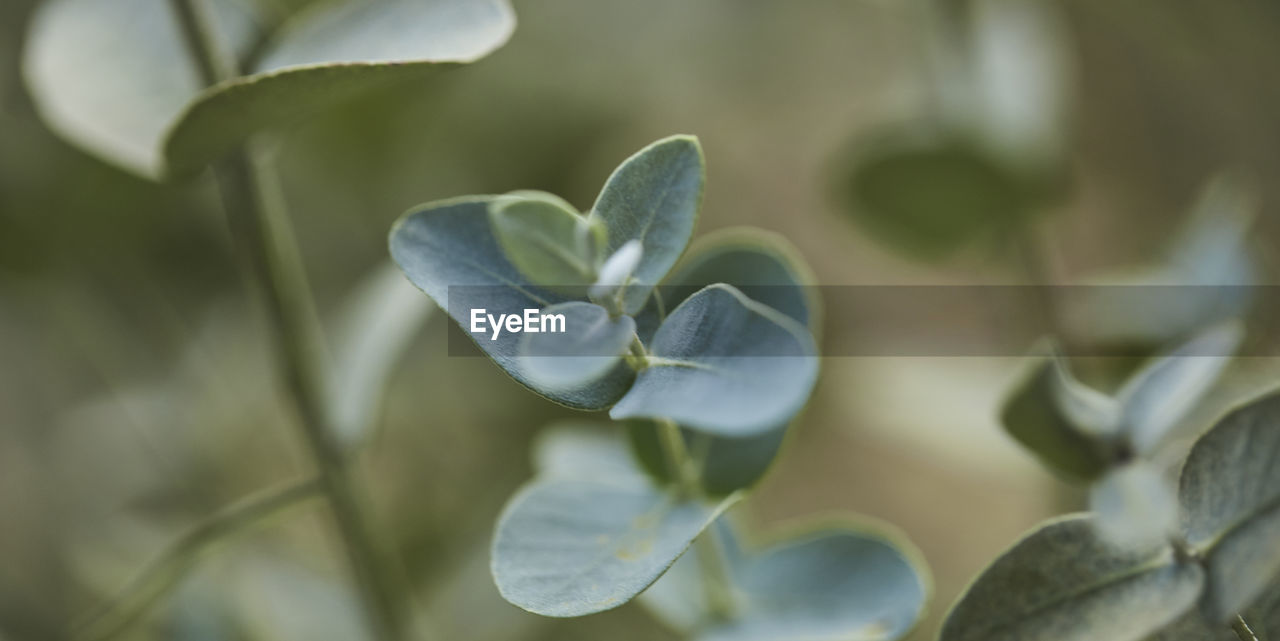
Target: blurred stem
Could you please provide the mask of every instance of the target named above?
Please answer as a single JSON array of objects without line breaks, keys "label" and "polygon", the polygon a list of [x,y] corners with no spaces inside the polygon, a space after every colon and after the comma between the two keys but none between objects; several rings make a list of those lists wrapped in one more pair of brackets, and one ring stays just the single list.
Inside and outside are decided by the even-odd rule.
[{"label": "blurred stem", "polygon": [[318,495],[320,486],[315,478],[293,483],[246,498],[209,517],[169,545],[159,556],[128,582],[113,600],[74,626],[74,638],[86,641],[101,641],[115,637],[124,632],[192,569],[201,556],[215,546],[288,509],[299,506]]},{"label": "blurred stem", "polygon": [[[232,239],[264,307],[286,387],[319,475],[319,483],[327,498],[376,637],[390,641],[406,640],[406,614],[398,581],[376,543],[365,509],[366,501],[354,481],[324,401],[326,394],[326,366],[315,306],[275,175],[254,156],[247,144],[214,167]],[[237,65],[220,47],[212,25],[199,0],[170,0],[182,25],[182,31],[207,85],[230,78],[237,72]]]},{"label": "blurred stem", "polygon": [[[713,524],[701,533],[694,542],[708,608],[712,615],[720,619],[727,619],[733,614],[734,608],[730,578],[725,564],[718,531]],[[689,454],[681,429],[674,421],[660,419],[655,421],[668,466],[676,476],[682,496],[696,500],[704,500],[698,469]]]},{"label": "blurred stem", "polygon": [[1056,291],[1057,280],[1042,239],[1030,222],[1019,224],[1013,232],[1011,240],[1016,258],[1024,274],[1029,292],[1028,306],[1037,318],[1041,331],[1051,335],[1066,356],[1070,356],[1077,351],[1063,324],[1060,301]]},{"label": "blurred stem", "polygon": [[1231,625],[1232,629],[1241,641],[1259,641],[1258,637],[1250,628],[1241,615],[1237,615]]}]

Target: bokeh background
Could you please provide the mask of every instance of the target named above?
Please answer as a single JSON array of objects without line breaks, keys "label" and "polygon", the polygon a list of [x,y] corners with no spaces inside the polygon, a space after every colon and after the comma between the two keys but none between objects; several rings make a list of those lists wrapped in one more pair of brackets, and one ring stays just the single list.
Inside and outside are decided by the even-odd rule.
[{"label": "bokeh background", "polygon": [[[584,210],[614,165],[647,142],[672,133],[697,133],[708,157],[709,180],[698,232],[747,224],[781,232],[799,247],[823,284],[985,284],[1026,282],[999,252],[965,251],[940,263],[916,262],[867,238],[832,195],[834,162],[864,135],[917,112],[931,82],[926,65],[932,28],[919,3],[902,0],[515,1],[520,24],[511,42],[488,59],[418,85],[395,87],[348,103],[284,132],[274,150],[321,308],[332,311],[359,280],[386,260],[386,234],[394,218],[414,204],[448,196],[529,188],[556,192]],[[0,639],[66,639],[69,622],[105,599],[167,543],[206,515],[238,498],[309,472],[289,414],[281,407],[261,323],[240,279],[210,182],[155,185],[80,153],[42,126],[23,87],[18,61],[33,0],[0,3]],[[1251,177],[1261,203],[1253,239],[1264,249],[1280,230],[1274,219],[1280,161],[1280,7],[1266,0],[1065,0],[1058,4],[1068,64],[1065,141],[1072,178],[1067,196],[1037,224],[1055,278],[1067,282],[1101,269],[1148,260],[1170,238],[1207,178],[1226,167]],[[1047,516],[1079,508],[1083,497],[1036,465],[998,427],[997,408],[1025,358],[890,358],[826,358],[818,389],[774,469],[738,514],[756,528],[846,510],[894,523],[921,548],[935,575],[929,616],[911,638],[932,638],[941,616],[969,579],[1027,528]],[[417,608],[437,640],[663,639],[672,637],[635,604],[577,621],[545,620],[503,603],[488,577],[487,545],[505,497],[530,476],[528,442],[549,421],[575,415],[526,392],[485,359],[448,356],[444,319],[437,315],[414,342],[392,380],[378,437],[358,463],[376,501],[376,517],[412,581]],[[129,639],[359,639],[359,623],[327,520],[313,503],[208,554]],[[1271,358],[1240,359],[1194,420],[1204,422],[1226,405],[1274,381]],[[829,304],[824,341],[844,344],[859,341]]]}]

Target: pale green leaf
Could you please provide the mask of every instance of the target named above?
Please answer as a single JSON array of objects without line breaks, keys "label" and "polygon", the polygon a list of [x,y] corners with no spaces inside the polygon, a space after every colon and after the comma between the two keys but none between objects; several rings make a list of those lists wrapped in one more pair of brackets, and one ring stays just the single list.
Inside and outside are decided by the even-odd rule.
[{"label": "pale green leaf", "polygon": [[609,412],[612,418],[665,418],[696,430],[727,436],[747,436],[760,434],[788,422],[803,406],[817,381],[818,361],[813,340],[805,328],[779,312],[748,299],[730,285],[711,285],[689,298],[670,314],[653,339],[647,366],[637,375],[635,384]]},{"label": "pale green leaf", "polygon": [[331,391],[328,397],[332,419],[341,440],[349,446],[355,446],[366,440],[373,424],[380,396],[392,371],[411,340],[430,317],[434,305],[406,280],[403,274],[391,264],[379,268],[362,282],[343,307],[332,329],[334,352],[333,374],[330,378]]},{"label": "pale green leaf", "polygon": [[786,533],[757,550],[753,546],[743,549],[722,519],[702,536],[719,535],[722,552],[733,586],[733,611],[728,620],[717,620],[707,610],[698,557],[708,549],[700,546],[687,552],[663,578],[641,597],[641,601],[663,620],[700,641],[885,641],[905,636],[921,616],[929,593],[928,575],[915,548],[899,536],[887,534],[884,528],[841,519],[832,519]]},{"label": "pale green leaf", "polygon": [[171,174],[180,175],[196,170],[239,145],[253,133],[309,115],[333,103],[388,84],[421,80],[451,65],[474,62],[503,45],[515,29],[515,16],[507,0],[384,0],[380,2],[349,1],[337,4],[323,4],[293,19],[264,54],[250,75],[217,85],[201,93],[172,126],[164,142],[164,156]]},{"label": "pale green leaf", "polygon": [[1155,465],[1140,459],[1129,463],[1115,466],[1090,487],[1090,509],[1097,514],[1099,531],[1103,538],[1114,545],[1128,548],[1154,545],[1166,541],[1175,534],[1178,523],[1178,504],[1172,485]]},{"label": "pale green leaf", "polygon": [[536,480],[516,494],[500,516],[492,547],[491,569],[500,593],[511,603],[540,615],[560,617],[580,616],[610,609],[629,601],[655,581],[734,498],[713,506],[682,498],[642,482],[603,478],[594,480],[552,479]]},{"label": "pale green leaf", "polygon": [[1249,241],[1257,206],[1256,196],[1239,181],[1220,175],[1206,185],[1191,213],[1157,261],[1149,264],[1101,273],[1087,279],[1094,287],[1080,288],[1064,308],[1064,323],[1068,332],[1104,343],[1127,344],[1155,348],[1180,340],[1215,323],[1242,316],[1251,303],[1261,274],[1257,256]]},{"label": "pale green leaf", "polygon": [[569,295],[584,296],[587,286],[595,281],[596,271],[603,258],[606,231],[601,224],[592,225],[567,203],[550,194],[535,192],[521,192],[495,200],[490,209],[491,224],[495,234],[508,259],[531,283],[556,289]]},{"label": "pale green leaf", "polygon": [[1154,359],[1131,377],[1115,397],[1122,407],[1124,429],[1137,452],[1144,453],[1154,450],[1201,399],[1217,379],[1243,338],[1243,329],[1237,321],[1220,324],[1203,331],[1175,349]]},{"label": "pale green leaf", "polygon": [[448,313],[487,355],[516,380],[553,401],[581,409],[603,409],[616,401],[628,389],[634,376],[630,369],[621,364],[603,378],[573,389],[561,390],[538,389],[523,371],[519,359],[520,333],[502,332],[496,340],[469,332],[472,310],[485,309],[489,314],[522,313],[526,309],[539,309],[565,301],[560,294],[525,284],[525,279],[505,257],[493,234],[489,223],[488,208],[495,196],[476,196],[430,203],[414,209],[401,218],[391,230],[390,247],[392,257],[409,279]]},{"label": "pale green leaf", "polygon": [[1222,622],[1245,608],[1280,574],[1280,465],[1276,465],[1280,450],[1280,394],[1271,393],[1230,412],[1195,443],[1183,468],[1179,492],[1187,541],[1204,555],[1208,574],[1208,588],[1205,603],[1208,616]]},{"label": "pale green leaf", "polygon": [[1093,518],[1074,516],[1056,520],[1037,528],[1000,557],[971,584],[947,616],[938,641],[1140,641],[1171,623],[1193,608],[1204,587],[1204,574],[1199,565],[1179,562],[1167,545],[1144,549],[1120,549],[1099,538]]},{"label": "pale green leaf", "polygon": [[[635,337],[635,324],[630,316],[610,317],[609,312],[596,304],[579,301],[571,301],[546,307],[540,311],[541,324],[540,331],[532,334],[527,327],[518,346],[522,371],[535,387],[551,391],[580,388],[605,377],[616,368]],[[553,332],[558,321],[560,332]]]},{"label": "pale green leaf", "polygon": [[636,240],[642,244],[643,255],[634,272],[634,293],[628,293],[626,312],[633,314],[641,309],[650,289],[662,279],[676,262],[688,243],[699,211],[705,178],[705,163],[698,140],[691,136],[673,136],[652,143],[623,162],[607,180],[592,209],[591,216],[601,218],[608,229],[609,253],[615,252],[629,241]]},{"label": "pale green leaf", "polygon": [[[293,18],[266,48],[248,75],[205,88],[179,28],[177,17],[167,0],[53,0],[41,4],[31,27],[24,56],[24,72],[36,106],[48,124],[73,143],[110,162],[150,178],[187,174],[243,143],[249,135],[314,112],[334,102],[389,83],[422,78],[445,65],[475,61],[505,43],[515,26],[514,14],[505,0],[391,0],[380,2],[326,2]],[[229,0],[209,0],[222,48],[242,58],[253,41],[253,20]]]},{"label": "pale green leaf", "polygon": [[643,248],[639,240],[632,240],[625,243],[605,260],[599,271],[598,278],[588,290],[589,298],[616,313],[624,313],[627,308],[627,302],[638,292],[647,292],[647,287],[634,287],[634,274],[643,257]]},{"label": "pale green leaf", "polygon": [[[38,4],[27,34],[22,68],[33,102],[46,124],[65,139],[103,160],[148,177],[157,178],[165,171],[160,147],[165,133],[202,87],[197,67],[181,37],[177,15],[168,0],[50,0]],[[211,0],[206,4],[215,21],[223,47],[243,54],[255,35],[255,19],[232,0]]]}]

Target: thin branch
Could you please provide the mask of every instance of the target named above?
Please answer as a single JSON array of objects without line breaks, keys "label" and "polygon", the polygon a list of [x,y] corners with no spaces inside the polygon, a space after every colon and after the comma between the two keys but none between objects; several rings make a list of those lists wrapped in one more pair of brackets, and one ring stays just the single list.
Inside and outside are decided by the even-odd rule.
[{"label": "thin branch", "polygon": [[116,597],[74,625],[74,638],[85,641],[104,641],[125,632],[193,569],[200,558],[216,546],[284,511],[304,504],[307,500],[318,496],[320,488],[317,479],[311,478],[259,493],[232,504],[201,522],[173,542],[123,587]]},{"label": "thin branch", "polygon": [[1232,629],[1241,641],[1259,641],[1257,636],[1247,624],[1241,615],[1237,615],[1231,625]]},{"label": "thin branch", "polygon": [[[718,531],[713,525],[700,534],[694,541],[695,550],[701,573],[705,597],[709,611],[715,616],[723,619],[732,616],[734,605],[729,574],[725,564]],[[675,474],[682,495],[699,500],[703,499],[698,467],[690,456],[681,429],[675,422],[668,420],[656,420],[659,437],[669,469]]]},{"label": "thin branch", "polygon": [[[359,487],[352,479],[336,427],[325,404],[327,363],[312,295],[276,177],[265,164],[258,161],[247,144],[214,167],[231,236],[246,270],[259,294],[277,352],[278,365],[329,504],[376,638],[397,641],[407,638],[408,613],[403,595],[404,584],[377,544]],[[238,73],[236,63],[222,50],[200,0],[170,0],[179,18],[191,52],[208,84],[225,80]]]}]

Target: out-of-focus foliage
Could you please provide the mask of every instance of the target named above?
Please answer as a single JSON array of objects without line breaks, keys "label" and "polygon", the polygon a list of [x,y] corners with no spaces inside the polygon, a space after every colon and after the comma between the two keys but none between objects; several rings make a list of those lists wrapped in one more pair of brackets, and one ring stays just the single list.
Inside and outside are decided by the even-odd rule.
[{"label": "out-of-focus foliage", "polygon": [[443,63],[471,62],[491,52],[509,38],[516,20],[505,0],[401,0],[385,3],[327,3],[300,13],[284,24],[270,24],[236,0],[219,0],[204,8],[212,17],[211,45],[232,61],[252,57],[248,76],[204,86],[222,78],[202,78],[201,65],[190,52],[175,8],[162,0],[51,0],[42,4],[33,19],[24,54],[24,72],[34,100],[46,121],[70,141],[109,161],[151,178],[189,174],[244,142],[252,134],[314,112],[326,103],[391,83],[422,78]]},{"label": "out-of-focus foliage", "polygon": [[1228,630],[1239,614],[1251,615],[1246,621],[1264,640],[1280,633],[1268,611],[1273,606],[1268,590],[1280,574],[1276,542],[1280,539],[1280,478],[1270,460],[1280,440],[1277,415],[1280,396],[1273,392],[1255,399],[1226,415],[1195,442],[1182,469],[1178,498],[1181,505],[1181,524],[1155,538],[1114,540],[1106,518],[1142,518],[1144,506],[1136,505],[1111,512],[1096,504],[1102,523],[1089,516],[1074,516],[1044,524],[987,567],[955,605],[942,629],[941,641],[973,639],[1089,639],[1101,637],[1123,641],[1139,641],[1154,635],[1174,639],[1199,639],[1214,629]]},{"label": "out-of-focus foliage", "polygon": [[858,137],[837,165],[834,178],[837,197],[869,234],[894,247],[925,259],[943,259],[979,241],[996,247],[1021,233],[1032,217],[1063,198],[1067,161],[1064,147],[1071,71],[1064,57],[1061,18],[1053,4],[1039,0],[978,0],[935,4],[930,16],[935,32],[927,44],[932,52],[925,75],[932,80],[924,116],[870,137]]}]

